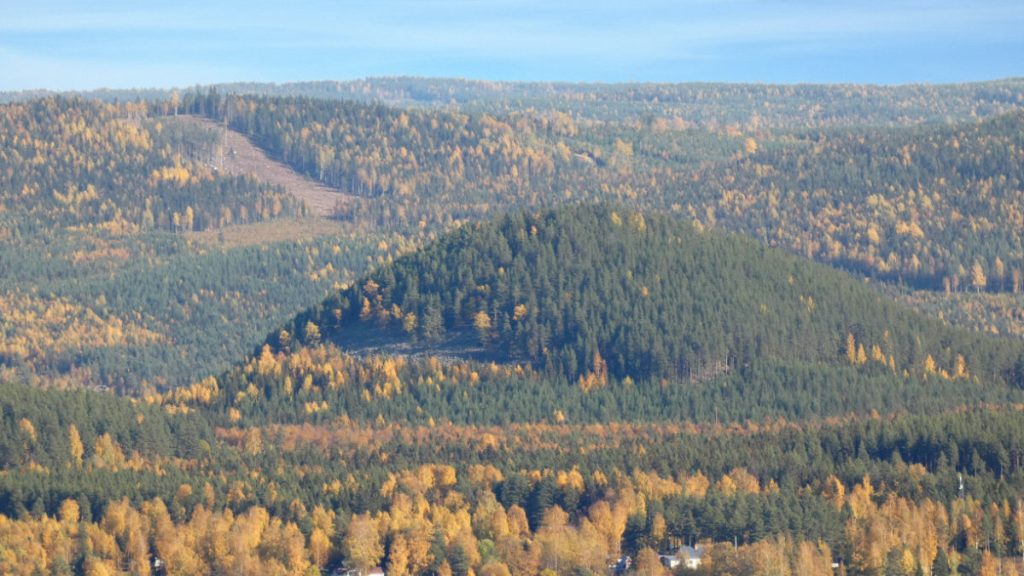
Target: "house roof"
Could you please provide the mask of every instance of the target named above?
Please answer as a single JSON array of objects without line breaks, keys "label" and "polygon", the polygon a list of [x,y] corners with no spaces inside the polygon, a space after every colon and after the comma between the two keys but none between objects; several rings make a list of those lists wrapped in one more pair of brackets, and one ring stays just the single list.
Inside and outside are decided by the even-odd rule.
[{"label": "house roof", "polygon": [[700,546],[695,547],[687,546],[681,546],[677,552],[677,556],[684,558],[691,558],[698,559],[702,558],[704,552],[704,548]]}]

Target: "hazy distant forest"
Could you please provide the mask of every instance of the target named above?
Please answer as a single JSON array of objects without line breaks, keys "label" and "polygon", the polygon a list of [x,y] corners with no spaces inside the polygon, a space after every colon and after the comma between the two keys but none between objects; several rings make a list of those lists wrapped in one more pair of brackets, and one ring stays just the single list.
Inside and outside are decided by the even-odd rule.
[{"label": "hazy distant forest", "polygon": [[[764,575],[1015,575],[1024,568],[1024,80],[927,86],[681,84],[579,85],[394,78],[278,85],[230,84],[172,90],[0,94],[0,574],[371,574],[492,575],[681,574]],[[699,568],[671,564],[684,544],[700,551]]]}]

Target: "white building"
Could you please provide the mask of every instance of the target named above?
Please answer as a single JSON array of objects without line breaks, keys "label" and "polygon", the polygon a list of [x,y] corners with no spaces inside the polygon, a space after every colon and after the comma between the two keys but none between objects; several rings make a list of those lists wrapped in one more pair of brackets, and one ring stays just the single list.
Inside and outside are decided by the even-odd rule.
[{"label": "white building", "polygon": [[688,569],[695,570],[701,565],[704,548],[699,545],[695,547],[685,546],[680,547],[674,554],[668,555],[659,555],[663,565],[670,569],[674,569],[681,565],[685,565]]}]

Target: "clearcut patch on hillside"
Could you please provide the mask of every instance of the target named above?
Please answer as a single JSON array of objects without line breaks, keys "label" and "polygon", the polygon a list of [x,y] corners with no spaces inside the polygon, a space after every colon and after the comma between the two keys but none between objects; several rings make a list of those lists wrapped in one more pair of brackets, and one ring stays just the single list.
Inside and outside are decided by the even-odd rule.
[{"label": "clearcut patch on hillside", "polygon": [[194,116],[179,116],[176,120],[197,124],[220,133],[223,139],[222,145],[224,152],[218,160],[217,169],[233,175],[249,175],[269,184],[280,185],[290,194],[304,201],[313,215],[323,217],[334,214],[336,205],[355,201],[355,196],[325,185],[298,173],[288,166],[271,158],[242,134],[208,119]]}]

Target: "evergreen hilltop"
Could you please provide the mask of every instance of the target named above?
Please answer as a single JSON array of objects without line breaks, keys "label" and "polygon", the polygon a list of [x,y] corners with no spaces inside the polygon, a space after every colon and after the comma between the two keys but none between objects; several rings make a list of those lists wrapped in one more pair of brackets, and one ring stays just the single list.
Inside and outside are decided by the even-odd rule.
[{"label": "evergreen hilltop", "polygon": [[698,229],[667,217],[601,205],[508,215],[493,222],[468,226],[379,270],[300,317],[271,341],[279,346],[309,339],[309,330],[344,344],[382,333],[456,353],[482,348],[484,358],[505,361],[527,361],[540,370],[570,378],[659,378],[699,380],[766,360],[838,365],[848,364],[914,378],[976,379],[992,384],[1021,385],[1015,366],[1023,348],[1017,343],[953,329],[895,304],[848,275],[736,236]]},{"label": "evergreen hilltop", "polygon": [[802,419],[906,410],[917,413],[1020,400],[1024,349],[1018,341],[958,330],[895,304],[847,274],[732,235],[699,230],[667,217],[601,205],[511,215],[450,233],[425,248],[382,267],[276,330],[249,360],[219,378],[220,396],[212,405],[221,414],[253,423],[323,421],[339,415],[357,419],[386,418],[419,423],[435,420],[480,425],[567,419],[571,422]]}]

